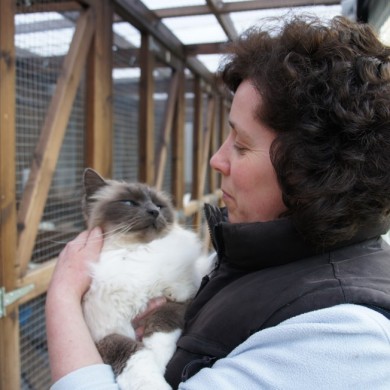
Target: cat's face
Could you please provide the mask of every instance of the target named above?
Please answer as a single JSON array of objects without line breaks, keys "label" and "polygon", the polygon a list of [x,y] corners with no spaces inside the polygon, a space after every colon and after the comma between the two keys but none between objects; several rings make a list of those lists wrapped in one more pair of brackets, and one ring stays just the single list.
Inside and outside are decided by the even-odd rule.
[{"label": "cat's face", "polygon": [[92,169],[87,169],[84,174],[84,187],[85,191],[84,202],[84,211],[89,229],[99,225],[105,233],[126,236],[132,241],[143,242],[149,242],[166,234],[172,225],[174,218],[174,213],[172,205],[168,197],[163,193],[141,183],[128,183],[112,180],[105,180]]}]

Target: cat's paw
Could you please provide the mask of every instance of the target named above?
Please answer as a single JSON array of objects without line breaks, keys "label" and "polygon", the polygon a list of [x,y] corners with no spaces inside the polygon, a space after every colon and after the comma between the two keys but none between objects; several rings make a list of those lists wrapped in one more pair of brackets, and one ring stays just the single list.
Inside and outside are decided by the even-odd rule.
[{"label": "cat's paw", "polygon": [[121,390],[171,390],[171,388],[165,380],[164,376],[165,366],[163,367],[156,361],[154,353],[150,350],[145,348],[138,351],[128,360],[124,369],[121,374],[117,378],[117,382]]},{"label": "cat's paw", "polygon": [[117,384],[121,390],[172,390],[171,386],[169,385],[161,375],[158,375],[147,373],[147,369],[142,373],[139,372],[135,375],[133,370],[127,370],[125,369],[117,378]]},{"label": "cat's paw", "polygon": [[184,283],[180,281],[178,282],[174,282],[168,287],[164,289],[163,294],[169,301],[178,302],[183,302],[187,301],[192,298],[195,293],[197,289],[193,283],[188,281],[188,283]]}]

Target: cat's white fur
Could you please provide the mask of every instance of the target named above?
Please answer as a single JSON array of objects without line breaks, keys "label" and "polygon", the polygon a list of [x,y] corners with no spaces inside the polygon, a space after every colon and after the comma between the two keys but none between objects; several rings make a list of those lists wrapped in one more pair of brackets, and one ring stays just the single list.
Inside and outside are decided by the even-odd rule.
[{"label": "cat's white fur", "polygon": [[[99,262],[92,264],[92,283],[83,300],[83,309],[85,318],[95,343],[111,333],[118,333],[135,339],[135,333],[130,321],[146,308],[148,302],[151,298],[162,296],[174,301],[183,302],[193,297],[199,286],[201,279],[208,271],[210,267],[208,258],[202,254],[202,246],[196,234],[174,223],[168,234],[147,244],[128,244],[118,236],[106,237]],[[164,379],[165,366],[174,352],[177,339],[181,331],[154,334],[148,339],[144,339],[145,348],[137,352],[131,357],[122,373],[116,379],[122,390],[148,389],[161,390],[170,388]]]}]

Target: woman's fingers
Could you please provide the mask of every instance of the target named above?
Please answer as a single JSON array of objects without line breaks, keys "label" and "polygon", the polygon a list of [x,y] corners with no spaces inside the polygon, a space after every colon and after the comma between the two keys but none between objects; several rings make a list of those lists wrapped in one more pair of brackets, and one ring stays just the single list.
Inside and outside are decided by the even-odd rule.
[{"label": "woman's fingers", "polygon": [[81,298],[84,293],[88,290],[91,281],[90,270],[90,264],[98,260],[102,248],[103,242],[102,232],[100,228],[94,228],[93,230],[81,232],[77,237],[68,243],[59,255],[58,261],[54,271],[50,286],[51,290],[60,293],[65,290],[70,294],[75,294],[77,298]]}]

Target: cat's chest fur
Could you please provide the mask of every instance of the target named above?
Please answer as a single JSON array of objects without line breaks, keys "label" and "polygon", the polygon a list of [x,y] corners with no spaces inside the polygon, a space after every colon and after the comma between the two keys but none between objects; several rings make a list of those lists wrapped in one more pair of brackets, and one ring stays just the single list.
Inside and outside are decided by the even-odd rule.
[{"label": "cat's chest fur", "polygon": [[85,317],[95,342],[111,333],[118,333],[134,338],[134,331],[131,325],[131,320],[140,312],[145,309],[148,302],[152,297],[164,296],[171,300],[183,302],[193,297],[199,285],[202,271],[199,267],[199,261],[202,261],[200,242],[195,234],[182,228],[178,225],[174,225],[168,234],[147,244],[132,244],[125,246],[122,242],[106,240],[99,261],[92,266],[92,281],[91,286],[84,298],[83,307]]}]

